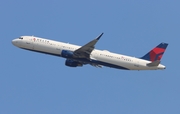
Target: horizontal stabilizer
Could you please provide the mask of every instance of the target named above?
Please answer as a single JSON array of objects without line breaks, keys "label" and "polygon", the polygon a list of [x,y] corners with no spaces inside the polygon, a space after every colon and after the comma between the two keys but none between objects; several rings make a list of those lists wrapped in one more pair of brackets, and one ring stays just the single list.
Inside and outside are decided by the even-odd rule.
[{"label": "horizontal stabilizer", "polygon": [[160,60],[155,60],[157,61],[154,61],[150,63],[149,63],[146,65],[150,67],[157,66],[160,64]]}]

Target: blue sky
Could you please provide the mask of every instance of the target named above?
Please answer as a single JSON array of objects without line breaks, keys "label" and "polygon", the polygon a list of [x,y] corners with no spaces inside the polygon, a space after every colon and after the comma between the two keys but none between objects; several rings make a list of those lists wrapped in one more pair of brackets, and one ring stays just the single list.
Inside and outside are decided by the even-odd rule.
[{"label": "blue sky", "polygon": [[[37,114],[41,113],[46,114],[73,114],[108,114],[112,113],[117,114],[121,113],[126,114],[150,114],[154,113],[167,114],[180,114],[180,82],[180,78],[179,63],[178,59],[180,55],[178,49],[180,48],[179,44],[180,16],[180,2],[177,0],[153,0],[149,1],[139,0],[115,0],[111,1],[98,0],[90,1],[78,0],[74,1],[66,0],[30,0],[32,1],[18,0],[14,1],[10,0],[2,0],[0,6],[0,11],[1,17],[0,22],[1,40],[0,47],[1,45],[0,86],[0,114]],[[109,68],[97,68],[87,65],[83,67],[71,68],[64,66],[65,59],[23,50],[13,46],[10,41],[22,35],[32,35],[50,39],[82,45],[93,39],[104,31],[103,36],[97,44],[96,48],[113,52],[139,57],[144,55],[151,49],[160,43],[165,42],[170,43],[162,60],[162,64],[166,65],[167,69],[162,71],[126,71]]]}]

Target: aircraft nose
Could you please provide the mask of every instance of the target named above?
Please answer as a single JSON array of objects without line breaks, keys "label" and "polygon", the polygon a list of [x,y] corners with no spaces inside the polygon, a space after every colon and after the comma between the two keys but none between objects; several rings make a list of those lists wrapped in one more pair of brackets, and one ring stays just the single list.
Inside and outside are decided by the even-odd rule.
[{"label": "aircraft nose", "polygon": [[15,40],[12,40],[12,44],[15,45]]},{"label": "aircraft nose", "polygon": [[12,44],[16,46],[17,44],[17,40],[15,38],[13,41],[12,39]]}]

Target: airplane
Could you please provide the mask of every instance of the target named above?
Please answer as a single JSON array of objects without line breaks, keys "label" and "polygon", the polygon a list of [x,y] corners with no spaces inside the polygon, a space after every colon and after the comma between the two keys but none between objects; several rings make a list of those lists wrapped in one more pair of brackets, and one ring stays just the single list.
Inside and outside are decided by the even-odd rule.
[{"label": "airplane", "polygon": [[125,70],[162,70],[166,68],[164,65],[160,64],[160,61],[168,45],[167,43],[161,43],[146,54],[143,56],[139,58],[129,56],[120,54],[113,53],[109,51],[105,50],[101,50],[95,49],[95,45],[101,37],[103,34],[102,32],[100,35],[93,40],[86,44],[82,46],[75,45],[67,43],[60,42],[52,40],[42,38],[33,36],[20,36],[20,37],[13,40],[12,39],[12,44],[22,49],[23,49],[36,52],[48,54],[56,56],[65,58],[66,59],[65,64],[66,66],[73,67],[80,67],[84,65],[89,64],[93,66],[102,68],[104,66],[112,68],[120,69]]}]

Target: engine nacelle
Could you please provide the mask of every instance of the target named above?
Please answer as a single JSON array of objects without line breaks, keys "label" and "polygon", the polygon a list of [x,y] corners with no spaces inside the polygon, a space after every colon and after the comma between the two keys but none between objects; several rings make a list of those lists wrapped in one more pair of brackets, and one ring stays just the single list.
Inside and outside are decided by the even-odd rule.
[{"label": "engine nacelle", "polygon": [[83,64],[72,60],[67,59],[65,63],[66,66],[72,67],[83,66]]},{"label": "engine nacelle", "polygon": [[62,50],[61,55],[63,57],[68,58],[72,58],[73,56],[73,52],[71,51],[66,50]]}]

